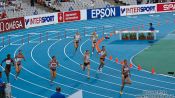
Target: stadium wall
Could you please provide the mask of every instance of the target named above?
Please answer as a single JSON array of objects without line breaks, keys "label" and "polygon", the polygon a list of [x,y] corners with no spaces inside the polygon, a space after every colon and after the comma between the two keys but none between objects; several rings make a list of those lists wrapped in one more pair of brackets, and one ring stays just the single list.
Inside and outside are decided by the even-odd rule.
[{"label": "stadium wall", "polygon": [[53,13],[30,16],[27,16],[23,17],[15,18],[0,20],[0,33],[16,30],[34,27],[60,23],[77,21],[93,19],[99,19],[112,17],[116,17],[133,15],[150,14],[167,12],[171,12],[175,11],[175,2],[168,2],[170,3],[165,3],[149,4],[137,5],[125,6],[111,7],[103,8],[91,9],[74,11],[64,12]]}]

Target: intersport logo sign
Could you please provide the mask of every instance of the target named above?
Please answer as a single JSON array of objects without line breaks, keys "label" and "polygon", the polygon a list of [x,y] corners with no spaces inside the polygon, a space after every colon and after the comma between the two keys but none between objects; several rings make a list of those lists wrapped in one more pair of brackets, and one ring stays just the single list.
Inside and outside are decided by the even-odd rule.
[{"label": "intersport logo sign", "polygon": [[120,7],[109,7],[107,8],[92,9],[88,9],[87,12],[87,19],[100,19],[110,17],[120,16]]},{"label": "intersport logo sign", "polygon": [[25,24],[26,28],[34,27],[39,26],[48,25],[58,23],[57,21],[58,17],[57,19],[57,13],[51,13],[49,14],[45,14],[30,16],[26,16],[25,19]]},{"label": "intersport logo sign", "polygon": [[167,3],[157,4],[157,12],[170,12],[175,10],[175,2],[169,2],[171,3]]},{"label": "intersport logo sign", "polygon": [[156,8],[156,4],[147,4],[145,5],[139,5],[125,6],[121,6],[120,9],[120,15],[123,16],[133,15],[146,14],[156,13],[157,9]]}]

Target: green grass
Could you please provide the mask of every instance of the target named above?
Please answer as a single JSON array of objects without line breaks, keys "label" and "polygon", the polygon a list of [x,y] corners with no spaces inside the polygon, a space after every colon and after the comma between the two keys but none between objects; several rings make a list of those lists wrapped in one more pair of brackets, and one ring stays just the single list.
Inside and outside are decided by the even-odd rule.
[{"label": "green grass", "polygon": [[133,60],[134,64],[138,65],[139,64],[141,65],[143,69],[150,71],[153,69],[151,68],[155,68],[156,73],[167,74],[168,71],[172,71],[175,72],[175,40],[160,40],[160,41],[152,46],[148,49],[136,56]]}]

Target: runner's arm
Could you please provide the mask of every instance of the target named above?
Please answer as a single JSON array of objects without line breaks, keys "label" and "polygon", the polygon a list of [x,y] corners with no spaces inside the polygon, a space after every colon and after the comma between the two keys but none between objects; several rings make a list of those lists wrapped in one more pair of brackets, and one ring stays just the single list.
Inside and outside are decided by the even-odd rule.
[{"label": "runner's arm", "polygon": [[15,63],[13,59],[12,58],[11,61],[14,67]]},{"label": "runner's arm", "polygon": [[6,60],[7,59],[5,59],[1,62],[1,67],[2,65]]}]

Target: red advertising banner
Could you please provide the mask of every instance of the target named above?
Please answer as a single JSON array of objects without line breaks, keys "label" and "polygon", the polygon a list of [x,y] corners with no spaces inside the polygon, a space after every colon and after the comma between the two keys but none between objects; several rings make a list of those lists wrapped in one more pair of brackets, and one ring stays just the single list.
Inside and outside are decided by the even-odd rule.
[{"label": "red advertising banner", "polygon": [[63,17],[63,13],[61,12],[59,13],[58,14],[58,22],[63,22],[64,21]]},{"label": "red advertising banner", "polygon": [[80,15],[80,11],[71,11],[69,12],[64,12],[64,20],[65,22],[72,21],[80,20],[81,19]]},{"label": "red advertising banner", "polygon": [[167,3],[157,4],[157,12],[167,12],[174,11],[175,9],[175,2],[169,2],[171,3]]},{"label": "red advertising banner", "polygon": [[74,21],[81,20],[81,18],[80,11],[72,11],[68,12],[58,13],[58,22],[69,22]]},{"label": "red advertising banner", "polygon": [[0,33],[6,32],[14,30],[24,29],[25,27],[24,17],[20,17],[18,18],[14,18],[8,19],[0,20]]}]

